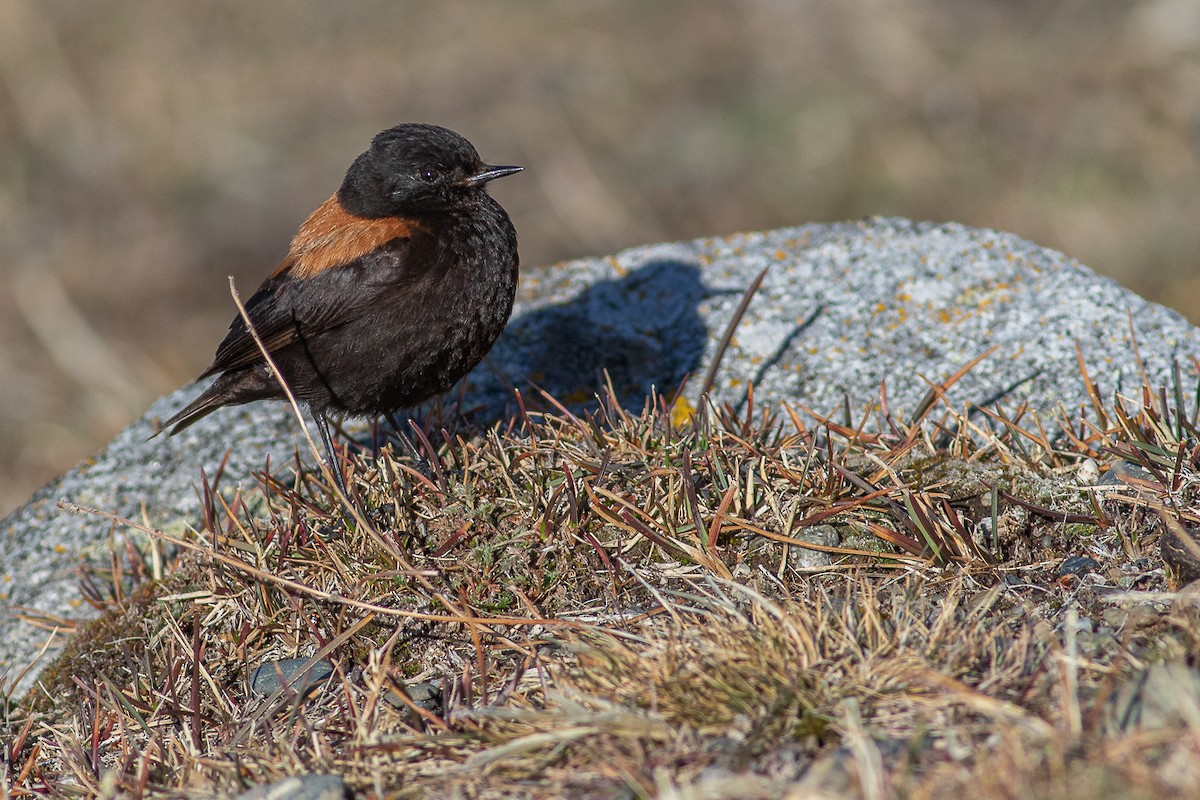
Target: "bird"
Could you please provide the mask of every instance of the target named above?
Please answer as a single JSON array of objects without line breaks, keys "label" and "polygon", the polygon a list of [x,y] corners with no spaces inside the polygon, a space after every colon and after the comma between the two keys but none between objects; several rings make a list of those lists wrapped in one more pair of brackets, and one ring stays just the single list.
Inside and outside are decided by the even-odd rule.
[{"label": "bird", "polygon": [[523,171],[523,167],[486,164],[466,138],[438,124],[404,123],[380,132],[351,164],[338,190],[301,223],[284,258],[244,304],[245,315],[280,373],[277,379],[241,314],[234,318],[210,365],[196,380],[217,376],[211,386],[161,425],[173,436],[219,408],[286,396],[280,377],[296,399],[306,405],[320,434],[328,463],[343,496],[350,497],[336,459],[329,424],[329,414],[363,417],[386,416],[411,450],[393,414],[446,392],[486,356],[506,325],[513,309],[519,270],[516,230],[506,211],[487,191],[488,182]]}]

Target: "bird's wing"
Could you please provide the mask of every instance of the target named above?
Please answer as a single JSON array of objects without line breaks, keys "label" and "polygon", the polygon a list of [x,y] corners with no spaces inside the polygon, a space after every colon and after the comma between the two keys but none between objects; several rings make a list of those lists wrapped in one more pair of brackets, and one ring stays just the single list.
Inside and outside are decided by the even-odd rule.
[{"label": "bird's wing", "polygon": [[[312,338],[341,325],[374,303],[381,294],[413,277],[414,267],[422,260],[410,258],[410,239],[397,239],[345,264],[325,268],[311,277],[296,277],[286,263],[257,290],[245,304],[246,314],[268,353],[274,353],[306,338]],[[219,346],[212,364],[200,377],[233,370],[263,362],[262,352],[241,315],[234,319],[226,336]]]}]

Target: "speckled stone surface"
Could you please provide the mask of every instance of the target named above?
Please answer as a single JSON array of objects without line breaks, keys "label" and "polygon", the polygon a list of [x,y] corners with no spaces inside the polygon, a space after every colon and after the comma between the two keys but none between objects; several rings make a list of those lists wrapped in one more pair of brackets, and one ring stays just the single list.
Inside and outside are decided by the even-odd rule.
[{"label": "speckled stone surface", "polygon": [[929,389],[925,380],[942,381],[995,344],[999,348],[951,389],[948,399],[957,406],[998,401],[1010,408],[1027,401],[1034,409],[1072,408],[1088,402],[1077,366],[1076,343],[1103,395],[1141,386],[1133,337],[1150,378],[1168,382],[1172,361],[1178,361],[1186,383],[1194,380],[1198,332],[1177,313],[1143,299],[1064,255],[1008,234],[959,226],[878,218],[860,223],[818,225],[639,248],[613,258],[568,262],[526,283],[522,290],[531,297],[491,357],[492,368],[511,380],[476,380],[476,395],[499,403],[503,387],[534,374],[560,397],[580,398],[598,390],[597,369],[607,366],[635,406],[652,383],[672,389],[688,371],[702,375],[747,286],[764,266],[769,268],[723,359],[715,391],[721,400],[741,403],[752,380],[757,401],[790,400],[824,414],[848,405],[856,410],[877,399],[884,380],[892,410],[911,411]]},{"label": "speckled stone surface", "polygon": [[[951,389],[948,400],[957,406],[997,401],[1010,409],[1024,402],[1042,411],[1087,404],[1076,361],[1076,345],[1106,399],[1122,389],[1134,393],[1142,380],[1134,343],[1151,381],[1169,385],[1172,363],[1177,361],[1189,394],[1197,379],[1191,356],[1200,353],[1198,332],[1176,313],[1147,301],[1056,252],[996,231],[877,218],[859,223],[818,225],[639,248],[608,258],[578,260],[525,274],[513,321],[491,355],[469,378],[461,410],[473,423],[486,424],[513,406],[512,386],[536,403],[532,382],[572,404],[585,404],[601,387],[605,369],[625,404],[639,408],[651,386],[672,390],[690,373],[701,376],[746,288],[763,267],[770,267],[722,363],[715,391],[720,399],[741,405],[752,381],[757,403],[785,400],[822,414],[848,405],[857,413],[876,399],[885,380],[892,413],[911,412],[932,382],[942,381],[994,344],[999,348]],[[196,487],[202,467],[210,479],[231,447],[222,487],[253,484],[250,474],[267,463],[284,472],[300,440],[298,424],[283,405],[265,403],[216,413],[177,437],[148,440],[154,422],[180,408],[200,390],[193,385],[162,399],[98,455],[37,493],[28,504],[0,523],[0,672],[20,669],[35,653],[46,632],[18,621],[17,606],[68,616],[81,615],[75,568],[85,557],[106,560],[111,526],[105,519],[69,515],[54,506],[60,499],[177,529],[200,519]]]}]

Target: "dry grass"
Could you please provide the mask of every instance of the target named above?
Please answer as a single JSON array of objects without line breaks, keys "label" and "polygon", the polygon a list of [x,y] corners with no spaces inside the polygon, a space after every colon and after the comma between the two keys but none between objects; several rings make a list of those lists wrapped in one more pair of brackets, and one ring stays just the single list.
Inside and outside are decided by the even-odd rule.
[{"label": "dry grass", "polygon": [[[913,416],[877,406],[875,435],[801,410],[749,408],[745,414],[654,397],[640,414],[603,402],[593,414],[571,414],[548,398],[524,399],[523,414],[488,432],[457,431],[434,414],[424,429],[438,445],[430,479],[414,472],[386,447],[377,459],[360,453],[345,465],[370,523],[349,521],[317,474],[264,478],[259,492],[233,498],[212,491],[204,521],[186,538],[153,531],[152,546],[89,590],[107,613],[83,632],[27,699],[5,704],[0,749],[10,793],[201,796],[310,771],[341,773],[355,791],[388,797],[683,798],[915,797],[1057,798],[1177,796],[1195,781],[1199,731],[1184,721],[1123,729],[1112,725],[1112,698],[1128,675],[1148,664],[1193,661],[1200,652],[1200,611],[1192,593],[1173,594],[1154,555],[1160,514],[1194,525],[1198,467],[1194,400],[1146,392],[1137,411],[1102,404],[1054,423],[1025,414],[961,414],[940,404],[941,385]],[[330,660],[334,675],[315,691],[257,696],[246,687],[253,667],[284,656]],[[808,533],[831,524],[841,536],[824,564],[801,566]],[[401,699],[405,687],[431,680],[441,687],[438,707],[416,709]],[[1097,486],[1097,475],[1115,463],[1135,463],[1147,477]],[[1058,575],[1059,559],[1086,554],[1100,563],[1094,575]]]}]

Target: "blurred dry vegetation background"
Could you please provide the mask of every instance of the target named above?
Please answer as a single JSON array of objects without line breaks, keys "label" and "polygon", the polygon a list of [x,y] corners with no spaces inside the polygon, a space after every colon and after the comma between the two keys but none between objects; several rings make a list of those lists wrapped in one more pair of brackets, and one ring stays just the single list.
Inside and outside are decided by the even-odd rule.
[{"label": "blurred dry vegetation background", "polygon": [[401,121],[432,121],[460,130],[493,162],[526,164],[528,172],[493,189],[517,224],[526,269],[649,242],[887,213],[1000,228],[1062,250],[1135,290],[1200,319],[1200,1],[1056,2],[1049,0],[836,0],[733,2],[288,2],[0,0],[0,514],[94,450],[162,395],[184,384],[207,364],[233,313],[226,275],[247,295],[282,256],[299,221],[335,189],[346,167],[376,131]]}]

